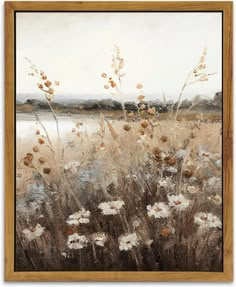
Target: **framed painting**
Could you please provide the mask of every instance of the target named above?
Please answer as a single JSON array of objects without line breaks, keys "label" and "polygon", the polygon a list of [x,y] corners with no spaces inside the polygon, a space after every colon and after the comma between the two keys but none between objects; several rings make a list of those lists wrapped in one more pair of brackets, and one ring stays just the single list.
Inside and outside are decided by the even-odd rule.
[{"label": "framed painting", "polygon": [[232,273],[232,2],[19,2],[5,2],[5,214],[5,280],[10,281],[232,281]]}]

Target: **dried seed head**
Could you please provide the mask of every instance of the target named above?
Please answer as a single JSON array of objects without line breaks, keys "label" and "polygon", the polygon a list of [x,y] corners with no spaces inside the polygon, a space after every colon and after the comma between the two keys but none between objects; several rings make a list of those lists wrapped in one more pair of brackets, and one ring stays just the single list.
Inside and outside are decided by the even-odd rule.
[{"label": "dried seed head", "polygon": [[150,109],[149,107],[148,112],[150,115],[155,115],[156,111],[155,107],[151,108]]},{"label": "dried seed head", "polygon": [[159,155],[161,151],[158,147],[154,147],[153,150],[152,150],[155,155]]},{"label": "dried seed head", "polygon": [[144,86],[140,83],[139,82],[136,86],[137,89],[142,89],[143,87]]},{"label": "dried seed head", "polygon": [[27,153],[23,160],[24,164],[29,167],[33,167],[32,162],[33,158],[33,154],[31,153]]},{"label": "dried seed head", "polygon": [[44,140],[41,138],[38,139],[39,144],[44,144]]},{"label": "dried seed head", "polygon": [[112,88],[115,88],[116,87],[116,83],[113,81],[110,82]]},{"label": "dried seed head", "polygon": [[49,88],[48,92],[51,96],[52,95],[54,94],[54,90],[51,88]]},{"label": "dried seed head", "polygon": [[145,97],[144,95],[140,95],[139,97],[138,95],[138,100],[141,101],[143,101]]},{"label": "dried seed head", "polygon": [[148,127],[149,124],[148,121],[144,120],[145,121],[142,121],[141,125],[144,129]]},{"label": "dried seed head", "polygon": [[53,84],[49,81],[47,81],[43,84],[47,87],[49,87]]},{"label": "dried seed head", "polygon": [[37,85],[39,89],[43,89],[43,85],[39,83]]},{"label": "dried seed head", "polygon": [[191,177],[193,173],[190,169],[185,169],[183,173],[186,177]]},{"label": "dried seed head", "polygon": [[37,130],[36,133],[38,136],[40,134],[40,130]]},{"label": "dried seed head", "polygon": [[45,174],[49,174],[51,172],[51,168],[43,168],[43,173]]},{"label": "dried seed head", "polygon": [[168,228],[166,227],[161,230],[161,235],[166,238],[167,237],[171,234],[171,230]]},{"label": "dried seed head", "polygon": [[160,138],[163,143],[164,141],[164,143],[168,140],[167,136],[163,136],[165,135],[161,136],[161,138]]},{"label": "dried seed head", "polygon": [[109,87],[107,84],[105,85],[104,86],[105,89],[109,89]]},{"label": "dried seed head", "polygon": [[72,132],[75,132],[77,130],[74,128],[72,128]]},{"label": "dried seed head", "polygon": [[40,157],[39,160],[39,162],[42,164],[46,162],[44,161],[46,161],[44,157]]},{"label": "dried seed head", "polygon": [[100,75],[104,78],[108,77],[107,76],[107,74],[105,73],[103,73]]},{"label": "dried seed head", "polygon": [[36,146],[34,146],[33,149],[34,152],[39,152],[39,148]]},{"label": "dried seed head", "polygon": [[172,157],[173,158],[169,158],[167,161],[167,165],[168,164],[172,166],[176,164],[176,159]]},{"label": "dried seed head", "polygon": [[128,131],[132,128],[131,127],[129,124],[125,124],[123,127],[123,129],[126,131]]}]

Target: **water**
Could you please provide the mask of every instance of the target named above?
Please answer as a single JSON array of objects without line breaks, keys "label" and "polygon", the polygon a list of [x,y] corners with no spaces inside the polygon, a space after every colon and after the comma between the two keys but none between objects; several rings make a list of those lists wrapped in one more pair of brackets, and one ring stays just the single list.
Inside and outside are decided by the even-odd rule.
[{"label": "water", "polygon": [[[60,135],[63,140],[66,134],[71,133],[73,128],[76,128],[76,132],[84,132],[86,131],[89,135],[99,130],[99,125],[98,123],[99,119],[99,115],[58,115],[57,118],[58,119]],[[23,140],[27,138],[31,138],[35,136],[36,130],[40,130],[44,134],[43,130],[39,123],[36,120],[34,114],[28,113],[16,113],[16,134],[18,141]],[[57,138],[57,132],[56,123],[51,113],[44,112],[39,114],[40,120],[46,129],[51,138]],[[76,127],[76,123],[83,123],[77,129]]]}]

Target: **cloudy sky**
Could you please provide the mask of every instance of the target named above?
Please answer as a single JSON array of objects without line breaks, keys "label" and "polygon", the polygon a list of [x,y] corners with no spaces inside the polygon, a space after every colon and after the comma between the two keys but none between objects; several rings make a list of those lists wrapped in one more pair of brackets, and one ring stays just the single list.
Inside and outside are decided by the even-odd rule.
[{"label": "cloudy sky", "polygon": [[187,75],[192,68],[197,64],[204,48],[207,47],[207,57],[208,71],[218,73],[205,82],[198,83],[188,87],[185,92],[184,97],[191,97],[195,94],[213,94],[221,89],[221,61],[222,47],[221,13],[25,13],[17,12],[16,18],[17,94],[28,93],[34,93],[36,97],[40,96],[34,80],[28,77],[29,66],[25,59],[26,56],[40,69],[46,72],[49,78],[53,80],[59,80],[61,84],[57,91],[58,94],[73,94],[73,99],[86,93],[86,97],[95,98],[99,95],[103,98],[111,97],[103,87],[105,83],[101,77],[102,72],[111,73],[111,57],[114,50],[114,44],[118,45],[125,60],[124,70],[126,74],[123,80],[123,89],[127,98],[131,99],[137,92],[135,87],[138,82],[143,84],[145,93],[152,99],[165,92],[167,98],[176,100]]}]

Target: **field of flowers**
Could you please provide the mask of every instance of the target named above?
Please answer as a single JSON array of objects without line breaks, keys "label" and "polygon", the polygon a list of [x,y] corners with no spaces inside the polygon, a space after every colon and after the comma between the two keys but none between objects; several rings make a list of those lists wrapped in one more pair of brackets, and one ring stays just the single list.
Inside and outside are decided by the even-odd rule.
[{"label": "field of flowers", "polygon": [[222,270],[222,187],[221,176],[222,172],[221,161],[221,123],[194,121],[158,121],[154,119],[110,122],[101,115],[99,121],[100,129],[91,135],[84,132],[79,133],[81,123],[77,123],[68,137],[69,141],[65,144],[55,141],[50,144],[43,129],[35,130],[35,138],[17,150],[25,151],[25,156],[17,163],[16,242],[16,270],[159,270],[218,271]]},{"label": "field of flowers", "polygon": [[16,271],[96,271],[132,270],[165,271],[222,271],[222,121],[199,116],[190,120],[186,117],[178,118],[178,110],[185,87],[195,82],[208,80],[205,61],[206,48],[199,63],[188,76],[180,93],[176,110],[170,109],[165,116],[165,120],[160,120],[154,107],[146,107],[143,103],[145,97],[142,84],[137,84],[137,112],[129,112],[125,110],[122,84],[124,61],[120,54],[120,50],[117,46],[112,61],[113,76],[102,73],[105,89],[115,96],[120,97],[122,108],[122,119],[113,119],[101,113],[97,115],[97,129],[91,133],[86,127],[86,121],[78,120],[67,134],[61,136],[59,122],[51,104],[58,81],[52,82],[30,62],[32,71],[29,76],[39,76],[38,87],[44,94],[54,120],[57,136],[53,138],[42,122],[39,114],[35,113],[36,128],[32,138],[17,140],[16,169],[16,266]]}]

